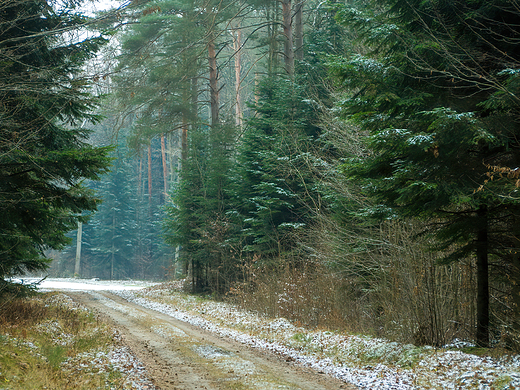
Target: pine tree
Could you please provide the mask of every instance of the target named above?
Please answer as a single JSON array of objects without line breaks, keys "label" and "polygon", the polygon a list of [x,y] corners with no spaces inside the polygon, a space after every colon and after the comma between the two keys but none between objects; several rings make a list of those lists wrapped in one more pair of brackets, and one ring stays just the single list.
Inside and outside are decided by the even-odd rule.
[{"label": "pine tree", "polygon": [[236,179],[235,200],[246,242],[246,250],[269,259],[285,257],[289,259],[296,245],[295,234],[309,222],[309,209],[305,206],[313,190],[312,176],[308,175],[307,160],[310,156],[308,152],[313,139],[319,134],[319,129],[315,125],[315,112],[309,101],[304,99],[301,87],[289,80],[273,77],[262,82],[258,94],[259,102],[253,107],[259,116],[250,120],[240,148],[238,157],[239,165]]},{"label": "pine tree", "polygon": [[1,81],[0,104],[0,204],[4,217],[0,223],[0,277],[4,278],[25,272],[45,269],[49,263],[42,254],[47,248],[60,249],[69,241],[64,233],[75,228],[82,212],[95,210],[99,201],[81,182],[85,179],[97,179],[108,167],[107,148],[95,148],[88,143],[88,132],[78,126],[85,120],[98,120],[91,112],[96,103],[87,90],[89,81],[79,76],[82,64],[93,56],[104,40],[100,37],[79,41],[68,41],[66,33],[82,25],[85,19],[73,12],[74,1],[59,9],[56,4],[45,1],[7,0],[0,9],[0,77]]},{"label": "pine tree", "polygon": [[188,156],[183,165],[180,183],[174,194],[173,202],[167,206],[168,217],[165,221],[166,239],[169,244],[182,247],[181,259],[190,275],[193,292],[211,291],[219,293],[227,292],[231,281],[235,280],[236,269],[232,251],[227,240],[231,228],[228,214],[231,210],[231,204],[229,200],[232,147],[234,136],[232,126],[226,125],[206,129],[202,128],[190,135],[190,148]]},{"label": "pine tree", "polygon": [[351,95],[343,104],[348,116],[371,134],[367,139],[367,152],[363,159],[354,160],[345,166],[350,175],[363,181],[376,200],[377,206],[364,213],[392,219],[395,213],[403,217],[421,217],[431,222],[428,229],[437,239],[436,249],[445,251],[445,262],[456,261],[472,255],[476,257],[478,290],[476,340],[479,345],[488,347],[490,327],[489,300],[489,267],[491,262],[511,263],[511,254],[517,251],[515,227],[520,212],[515,182],[495,179],[493,169],[510,171],[519,165],[514,151],[519,147],[519,135],[515,124],[519,106],[515,102],[517,95],[514,72],[510,67],[519,65],[520,51],[511,44],[520,37],[520,30],[508,22],[518,15],[518,10],[502,1],[480,1],[430,2],[393,0],[385,2],[388,11],[363,13],[344,7],[338,16],[345,25],[356,25],[360,29],[364,43],[373,49],[369,55],[355,54],[346,59],[339,59],[330,65]]}]

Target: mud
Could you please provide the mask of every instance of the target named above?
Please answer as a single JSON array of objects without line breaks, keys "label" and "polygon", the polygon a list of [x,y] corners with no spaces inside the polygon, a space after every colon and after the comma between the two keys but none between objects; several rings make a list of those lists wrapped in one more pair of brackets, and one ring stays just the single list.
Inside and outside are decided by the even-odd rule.
[{"label": "mud", "polygon": [[96,312],[117,329],[125,343],[145,366],[152,381],[157,388],[165,390],[216,389],[306,389],[310,390],[325,389],[356,389],[356,387],[307,368],[295,365],[271,354],[252,349],[234,341],[217,336],[211,333],[158,312],[144,308],[108,292],[65,292],[73,299]]}]

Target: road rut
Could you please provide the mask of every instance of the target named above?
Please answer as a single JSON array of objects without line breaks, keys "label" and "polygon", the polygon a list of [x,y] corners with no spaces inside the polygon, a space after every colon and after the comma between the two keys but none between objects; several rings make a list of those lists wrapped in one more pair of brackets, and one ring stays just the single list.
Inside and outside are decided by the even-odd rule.
[{"label": "road rut", "polygon": [[198,389],[216,390],[223,389],[303,389],[308,390],[327,389],[355,389],[356,387],[306,368],[292,364],[274,355],[256,350],[231,340],[217,336],[209,332],[150,309],[145,308],[108,292],[65,292],[73,299],[96,312],[113,325],[120,333],[124,342],[145,366],[154,384],[160,389],[166,390],[173,389],[183,390]]}]

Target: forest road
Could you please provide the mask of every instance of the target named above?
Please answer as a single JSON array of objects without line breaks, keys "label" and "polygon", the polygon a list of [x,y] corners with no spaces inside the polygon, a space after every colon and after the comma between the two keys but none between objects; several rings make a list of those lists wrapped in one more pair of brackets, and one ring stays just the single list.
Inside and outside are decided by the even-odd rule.
[{"label": "forest road", "polygon": [[118,296],[107,292],[73,292],[67,291],[66,294],[79,303],[91,309],[117,329],[125,343],[145,366],[152,381],[160,389],[165,390],[176,389],[180,390],[201,389],[213,390],[228,389],[304,389],[308,390],[329,389],[357,389],[355,387],[310,369],[292,364],[272,354],[262,352],[225,338],[216,335],[166,315],[129,302]]}]

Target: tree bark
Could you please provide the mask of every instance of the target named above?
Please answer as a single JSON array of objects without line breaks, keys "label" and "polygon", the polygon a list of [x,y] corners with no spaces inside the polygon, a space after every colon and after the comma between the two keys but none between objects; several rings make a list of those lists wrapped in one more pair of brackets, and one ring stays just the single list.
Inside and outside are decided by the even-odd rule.
[{"label": "tree bark", "polygon": [[512,273],[510,277],[510,282],[512,286],[513,306],[513,330],[516,335],[520,336],[520,253],[516,252],[513,257],[512,264]]},{"label": "tree bark", "polygon": [[476,255],[477,261],[477,318],[476,341],[478,346],[483,347],[489,347],[489,275],[488,252],[488,210],[486,205],[481,205],[477,211],[478,225]]},{"label": "tree bark", "polygon": [[233,44],[235,59],[235,94],[236,98],[235,107],[235,123],[238,128],[242,128],[242,118],[241,95],[241,34],[240,25],[238,25],[236,32],[233,33]]},{"label": "tree bark", "polygon": [[114,273],[115,253],[115,233],[116,219],[115,212],[113,212],[112,227],[112,241],[111,260],[110,279],[111,280],[115,279],[114,278]]},{"label": "tree bark", "polygon": [[141,151],[139,155],[138,166],[138,185],[137,192],[139,196],[142,196],[142,185],[143,187],[142,179],[142,175],[143,161],[142,154]]},{"label": "tree bark", "polygon": [[283,29],[283,33],[285,37],[284,50],[285,69],[288,75],[293,76],[294,72],[294,48],[292,30],[292,0],[283,0],[282,3]]},{"label": "tree bark", "polygon": [[303,12],[304,0],[300,0],[296,5],[295,16],[295,57],[298,61],[302,61],[304,56],[303,47]]},{"label": "tree bark", "polygon": [[149,202],[151,202],[152,190],[152,168],[151,163],[152,165],[151,149],[151,145],[149,145],[148,148],[148,188]]},{"label": "tree bark", "polygon": [[77,239],[76,255],[75,262],[75,266],[74,277],[79,277],[80,275],[80,266],[81,254],[82,234],[82,222],[78,222]]},{"label": "tree bark", "polygon": [[161,133],[161,150],[162,162],[163,170],[164,190],[164,196],[166,200],[166,198],[168,191],[168,173],[166,157],[166,148],[165,135]]},{"label": "tree bark", "polygon": [[211,35],[208,45],[209,74],[210,99],[211,119],[211,125],[214,126],[219,123],[219,99],[218,76],[217,62],[216,55],[214,37]]}]

